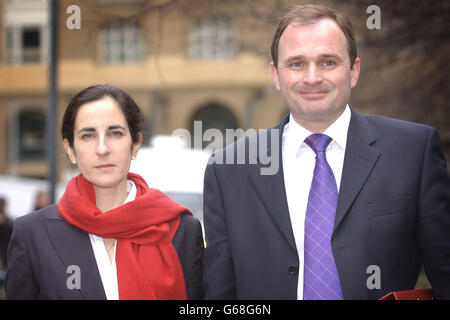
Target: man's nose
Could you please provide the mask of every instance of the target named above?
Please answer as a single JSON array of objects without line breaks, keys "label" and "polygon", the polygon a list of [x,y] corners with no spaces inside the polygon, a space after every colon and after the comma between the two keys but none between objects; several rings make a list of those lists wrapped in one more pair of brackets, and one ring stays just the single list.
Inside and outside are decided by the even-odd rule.
[{"label": "man's nose", "polygon": [[316,65],[312,64],[307,68],[307,69],[305,73],[303,81],[308,84],[316,84],[322,81],[323,80],[322,75],[319,69]]}]

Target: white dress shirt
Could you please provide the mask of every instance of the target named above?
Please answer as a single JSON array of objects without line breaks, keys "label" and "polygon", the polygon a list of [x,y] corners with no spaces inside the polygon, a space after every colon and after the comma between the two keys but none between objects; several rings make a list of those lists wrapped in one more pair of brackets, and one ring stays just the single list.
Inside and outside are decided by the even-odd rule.
[{"label": "white dress shirt", "polygon": [[[290,217],[299,257],[299,272],[297,294],[299,300],[303,299],[304,261],[304,225],[309,193],[310,188],[312,181],[315,164],[315,152],[303,141],[312,133],[298,124],[293,118],[291,113],[289,121],[284,128],[282,140],[282,153],[285,187]],[[328,128],[322,133],[329,136],[332,140],[326,150],[326,158],[334,174],[338,190],[339,190],[342,173],[348,131],[351,115],[350,107],[347,105],[344,111],[338,119]]]},{"label": "white dress shirt", "polygon": [[[92,246],[98,268],[104,289],[106,296],[107,300],[119,300],[119,296],[117,274],[116,263],[115,259],[117,240],[114,244],[113,255],[111,262],[110,260],[104,242],[102,238],[93,234],[89,234],[90,241]],[[127,179],[127,191],[128,195],[124,203],[132,201],[136,198],[136,194],[137,190],[135,184],[131,181]]]}]

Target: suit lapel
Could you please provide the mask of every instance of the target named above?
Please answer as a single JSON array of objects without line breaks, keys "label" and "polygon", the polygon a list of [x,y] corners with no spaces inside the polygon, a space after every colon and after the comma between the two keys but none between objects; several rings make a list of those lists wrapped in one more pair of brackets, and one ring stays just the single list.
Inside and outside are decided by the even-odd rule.
[{"label": "suit lapel", "polygon": [[352,115],[349,128],[342,175],[334,227],[334,232],[344,218],[353,202],[366,181],[369,175],[376,163],[380,155],[378,150],[371,146],[376,141],[375,137],[370,130],[370,126],[366,119],[361,115],[352,110]]},{"label": "suit lapel", "polygon": [[[255,159],[250,158],[249,173],[250,178],[259,197],[264,206],[276,225],[294,250],[296,250],[295,240],[290,219],[284,182],[282,162],[282,138],[284,126],[290,117],[286,116],[282,123],[274,128],[266,130],[261,130],[257,135],[254,140],[250,139],[249,143],[258,143],[258,154]],[[263,174],[265,171],[274,174]],[[271,163],[267,163],[267,159],[271,159]],[[272,170],[275,165],[277,170]],[[263,139],[268,143],[262,143]],[[272,169],[268,170],[271,165]]]},{"label": "suit lapel", "polygon": [[[377,140],[370,129],[370,125],[363,116],[351,109],[352,115],[349,128],[341,182],[335,220],[334,231],[336,230],[348,212],[351,205],[357,196],[375,165],[381,153],[371,145]],[[278,159],[279,169],[275,175],[261,175],[261,168],[267,167],[266,162],[261,160],[261,151],[256,158],[257,165],[249,165],[249,174],[255,188],[261,200],[274,222],[283,234],[291,246],[296,250],[295,240],[290,219],[284,182],[282,159],[282,136],[284,127],[289,119],[289,114],[277,127],[267,130],[267,135],[259,133],[257,138],[264,139],[267,137],[267,155],[270,160],[272,152],[278,152]],[[277,138],[278,144],[273,146],[270,142],[270,135],[277,134]],[[251,139],[249,143],[255,143]]]},{"label": "suit lapel", "polygon": [[44,223],[47,229],[49,237],[58,255],[67,269],[70,265],[74,265],[78,266],[81,274],[81,289],[72,289],[77,291],[82,295],[84,299],[91,300],[106,299],[106,297],[90,241],[87,233],[65,222],[57,211],[54,217],[44,219]]}]

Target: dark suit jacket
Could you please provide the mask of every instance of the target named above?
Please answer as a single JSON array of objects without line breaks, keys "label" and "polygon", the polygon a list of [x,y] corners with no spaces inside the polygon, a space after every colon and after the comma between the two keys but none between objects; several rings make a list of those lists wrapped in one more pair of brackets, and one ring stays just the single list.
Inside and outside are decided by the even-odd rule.
[{"label": "dark suit jacket", "polygon": [[[414,288],[423,263],[436,298],[450,299],[450,181],[437,130],[428,126],[372,115],[362,115],[352,110],[334,228],[331,243],[345,299],[377,299],[392,291]],[[205,299],[296,299],[299,264],[299,260],[289,215],[284,183],[281,155],[281,140],[284,126],[288,120],[287,116],[280,125],[241,140],[214,155],[206,169],[204,189],[204,221],[206,241],[204,264]],[[261,169],[267,167],[264,152],[279,156],[279,171],[274,175],[261,175]],[[221,164],[226,153],[236,156],[245,149],[246,164]],[[249,146],[275,135],[278,145],[259,144],[260,152],[256,155]],[[380,288],[369,289],[367,282],[372,283],[373,265],[379,266]]]},{"label": "dark suit jacket", "polygon": [[11,220],[9,218],[5,218],[7,219],[2,223],[0,223],[0,264],[2,268],[6,267],[7,263],[7,250],[13,228],[13,224]]},{"label": "dark suit jacket", "polygon": [[[78,299],[101,300],[106,298],[88,233],[69,224],[59,215],[55,204],[36,212],[17,218],[14,222],[14,229],[8,251],[8,264],[6,274],[6,299]],[[187,291],[188,299],[203,299],[202,276],[203,240],[201,226],[198,220],[187,214],[183,214],[180,223],[173,240],[173,244],[178,254],[183,270]],[[66,273],[69,265],[79,266],[81,275],[81,289],[68,289],[67,280],[71,273]]]}]

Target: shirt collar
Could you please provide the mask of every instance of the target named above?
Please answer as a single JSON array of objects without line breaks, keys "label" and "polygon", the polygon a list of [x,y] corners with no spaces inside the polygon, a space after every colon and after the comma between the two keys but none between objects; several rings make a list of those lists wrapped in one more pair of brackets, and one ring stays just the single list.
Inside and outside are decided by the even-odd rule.
[{"label": "shirt collar", "polygon": [[325,130],[324,134],[328,135],[341,149],[345,151],[347,139],[348,130],[350,122],[351,116],[351,112],[349,106],[347,105],[344,111],[338,119]]},{"label": "shirt collar", "polygon": [[133,181],[129,180],[127,180],[127,189],[128,195],[124,203],[130,202],[136,199],[137,189]]},{"label": "shirt collar", "polygon": [[[343,112],[336,121],[329,126],[323,133],[329,136],[338,147],[344,151],[346,147],[347,137],[351,116],[351,112],[350,108],[347,104]],[[293,118],[292,113],[289,116],[289,121],[285,127],[285,133],[287,133],[287,142],[297,145],[297,151],[299,147],[307,147],[304,141],[307,137],[313,133],[303,127],[296,122]]]}]

